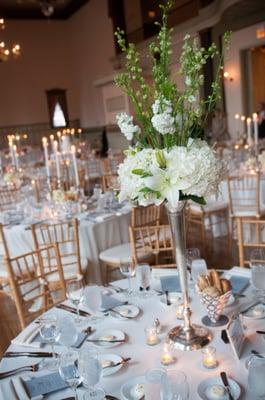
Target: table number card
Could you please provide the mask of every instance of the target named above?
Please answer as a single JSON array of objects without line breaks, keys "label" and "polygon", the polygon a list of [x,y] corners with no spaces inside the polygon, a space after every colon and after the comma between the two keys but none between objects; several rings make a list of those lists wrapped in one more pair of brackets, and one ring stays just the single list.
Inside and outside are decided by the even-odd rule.
[{"label": "table number card", "polygon": [[239,317],[236,318],[231,320],[226,329],[227,335],[228,338],[234,353],[237,359],[240,359],[240,357],[242,353],[243,345],[244,345],[245,337],[244,330],[241,321]]}]

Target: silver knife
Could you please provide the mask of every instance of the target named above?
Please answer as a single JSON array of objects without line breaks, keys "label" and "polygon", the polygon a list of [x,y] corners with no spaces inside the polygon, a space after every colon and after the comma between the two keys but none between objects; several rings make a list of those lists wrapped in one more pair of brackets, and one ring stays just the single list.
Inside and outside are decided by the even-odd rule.
[{"label": "silver knife", "polygon": [[226,373],[223,370],[220,374],[220,375],[222,382],[226,389],[229,397],[229,400],[234,400],[229,384]]}]

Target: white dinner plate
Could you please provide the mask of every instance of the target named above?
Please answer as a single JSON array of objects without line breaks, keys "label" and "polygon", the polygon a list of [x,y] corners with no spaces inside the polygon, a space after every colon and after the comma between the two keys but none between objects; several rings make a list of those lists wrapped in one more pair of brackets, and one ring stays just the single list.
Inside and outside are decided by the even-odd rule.
[{"label": "white dinner plate", "polygon": [[110,311],[110,314],[114,317],[123,320],[127,320],[132,319],[138,316],[140,310],[137,306],[133,305],[123,305],[113,308],[114,312]]},{"label": "white dinner plate", "polygon": [[[208,387],[210,387],[214,385],[219,385],[224,386],[220,377],[212,377],[205,380],[200,383],[197,389],[197,391],[202,400],[214,400],[214,398],[213,397],[209,397],[206,395],[206,391]],[[237,382],[230,378],[228,378],[229,385],[234,399],[235,400],[239,399],[241,392],[240,386],[237,383]],[[220,400],[229,400],[229,397],[227,393],[226,395],[220,398]]]},{"label": "white dinner plate", "polygon": [[[122,358],[118,355],[114,354],[100,354],[98,357],[99,361],[102,362],[110,362],[111,364],[115,364],[121,362],[122,362]],[[111,375],[115,373],[123,367],[123,365],[121,364],[119,365],[114,367],[110,366],[108,367],[102,368],[102,376],[105,377]]]},{"label": "white dinner plate", "polygon": [[[171,303],[171,305],[176,304],[181,304],[182,302],[182,294],[178,292],[169,292],[168,294],[168,298]],[[164,294],[160,296],[160,298],[161,302],[165,305],[167,305],[166,296],[165,294]]]},{"label": "white dinner plate", "polygon": [[[106,338],[111,338],[111,340],[124,340],[125,338],[125,333],[119,330],[115,330],[109,329],[111,330],[107,330],[100,333],[96,333],[92,336],[93,335],[89,336],[90,341],[91,340],[98,340]],[[90,342],[97,346],[103,348],[109,348],[118,346],[123,343],[121,342],[116,342],[112,343],[111,341],[109,342],[105,341],[107,342],[98,342],[94,341],[96,342]]]},{"label": "white dinner plate", "polygon": [[[251,320],[256,320],[265,318],[265,305],[263,304],[259,304],[254,306],[246,312],[242,314],[244,318],[253,319]],[[255,309],[259,308],[262,312],[260,315],[256,315],[254,312]]]},{"label": "white dinner plate", "polygon": [[135,389],[137,385],[144,385],[145,381],[145,377],[143,376],[137,376],[139,377],[132,378],[121,387],[121,391],[122,399],[125,400],[139,400],[143,395],[144,394],[140,394],[137,396]]}]

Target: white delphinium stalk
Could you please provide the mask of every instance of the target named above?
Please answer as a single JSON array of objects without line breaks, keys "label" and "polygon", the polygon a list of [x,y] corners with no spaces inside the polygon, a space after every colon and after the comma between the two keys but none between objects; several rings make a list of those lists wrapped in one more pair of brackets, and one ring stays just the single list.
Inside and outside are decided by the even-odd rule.
[{"label": "white delphinium stalk", "polygon": [[116,117],[117,123],[121,131],[127,139],[128,140],[132,140],[134,136],[136,133],[140,133],[141,131],[139,126],[133,124],[133,117],[124,112],[120,112]]},{"label": "white delphinium stalk", "polygon": [[163,135],[166,134],[174,134],[175,130],[175,126],[174,124],[175,120],[173,116],[172,115],[172,106],[170,101],[164,98],[160,99],[157,99],[153,105],[152,104],[152,109],[154,114],[151,120],[153,126],[157,131]]}]

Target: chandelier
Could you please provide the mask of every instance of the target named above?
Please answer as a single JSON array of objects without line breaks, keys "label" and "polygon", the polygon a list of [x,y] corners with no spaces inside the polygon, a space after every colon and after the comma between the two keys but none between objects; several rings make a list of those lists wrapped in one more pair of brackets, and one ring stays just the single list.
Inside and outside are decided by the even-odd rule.
[{"label": "chandelier", "polygon": [[[15,58],[14,59],[18,58],[21,54],[21,48],[19,44],[15,44],[9,49],[4,41],[1,41],[0,44],[0,62],[3,61],[7,61],[11,58]],[[5,20],[2,18],[0,18],[0,30],[4,30],[5,28]]]}]

